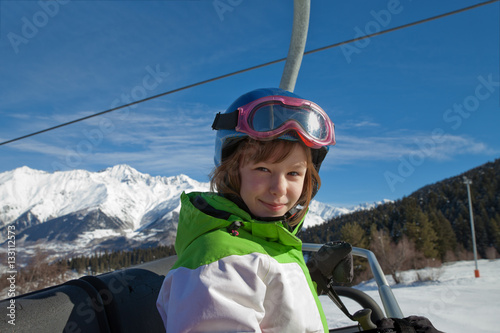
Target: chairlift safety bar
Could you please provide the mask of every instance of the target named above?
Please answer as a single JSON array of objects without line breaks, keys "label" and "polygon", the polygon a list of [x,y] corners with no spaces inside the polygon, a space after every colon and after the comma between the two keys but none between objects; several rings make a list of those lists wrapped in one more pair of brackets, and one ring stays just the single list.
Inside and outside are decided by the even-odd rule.
[{"label": "chairlift safety bar", "polygon": [[[358,256],[363,257],[367,259],[375,281],[378,287],[378,291],[387,317],[392,318],[402,318],[404,317],[397,301],[386,279],[383,271],[380,266],[376,257],[372,251],[356,247],[352,247],[352,254]],[[303,243],[302,250],[305,251],[317,252],[324,244]]]}]

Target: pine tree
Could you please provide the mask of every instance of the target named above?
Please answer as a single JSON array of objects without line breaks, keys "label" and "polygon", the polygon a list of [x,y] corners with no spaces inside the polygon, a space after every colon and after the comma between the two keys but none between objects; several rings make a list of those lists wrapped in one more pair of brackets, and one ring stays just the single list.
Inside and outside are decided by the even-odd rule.
[{"label": "pine tree", "polygon": [[457,243],[456,236],[450,223],[448,219],[443,215],[441,211],[435,211],[430,213],[429,220],[434,230],[437,238],[436,243],[436,248],[439,257],[441,261],[444,261],[448,252],[450,251],[454,251]]},{"label": "pine tree", "polygon": [[340,233],[341,233],[341,240],[345,241],[349,243],[353,246],[364,248],[368,247],[368,241],[365,232],[359,224],[353,223],[349,223],[342,226]]}]

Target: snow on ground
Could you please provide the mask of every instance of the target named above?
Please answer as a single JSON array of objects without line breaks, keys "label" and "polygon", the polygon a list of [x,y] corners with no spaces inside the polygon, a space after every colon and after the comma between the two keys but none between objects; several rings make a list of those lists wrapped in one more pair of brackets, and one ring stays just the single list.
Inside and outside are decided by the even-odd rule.
[{"label": "snow on ground", "polygon": [[[490,333],[500,333],[500,269],[500,259],[496,260],[479,260],[478,265],[480,277],[475,279],[474,272],[475,266],[474,261],[463,261],[447,264],[437,269],[427,269],[418,271],[419,274],[433,277],[435,281],[418,281],[416,271],[404,272],[404,278],[405,282],[399,285],[394,284],[392,278],[386,277],[399,304],[404,316],[417,315],[428,317],[437,329],[449,333],[473,332]],[[327,296],[320,296],[330,328],[354,325],[333,303]],[[375,300],[378,304],[382,304],[379,297],[376,284],[372,280],[354,287],[365,292]],[[342,298],[351,313],[355,312],[360,309],[359,305],[347,299]]]}]

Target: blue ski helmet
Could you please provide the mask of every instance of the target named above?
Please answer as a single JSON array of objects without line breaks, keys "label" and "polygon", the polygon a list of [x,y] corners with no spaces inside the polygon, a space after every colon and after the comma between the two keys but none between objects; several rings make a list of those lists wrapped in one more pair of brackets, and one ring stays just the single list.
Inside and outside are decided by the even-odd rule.
[{"label": "blue ski helmet", "polygon": [[[234,128],[236,120],[237,114],[236,110],[241,107],[253,102],[259,99],[270,96],[283,97],[290,97],[299,99],[303,99],[295,94],[279,88],[260,88],[247,93],[241,96],[232,103],[223,114],[217,114],[212,128],[217,130],[215,148],[214,162],[217,167],[221,165],[222,161],[232,153],[239,142],[243,139],[249,137],[248,134],[238,131]],[[316,149],[311,148],[314,165],[318,171],[329,149],[328,144]],[[299,136],[294,133],[285,132],[284,134],[280,135],[277,139],[296,141],[301,140]],[[233,124],[228,126],[227,125],[219,126],[222,121],[218,121],[223,117]],[[323,129],[324,132],[332,132],[331,137],[334,145],[333,123],[331,128]],[[227,116],[231,113],[231,117]]]}]

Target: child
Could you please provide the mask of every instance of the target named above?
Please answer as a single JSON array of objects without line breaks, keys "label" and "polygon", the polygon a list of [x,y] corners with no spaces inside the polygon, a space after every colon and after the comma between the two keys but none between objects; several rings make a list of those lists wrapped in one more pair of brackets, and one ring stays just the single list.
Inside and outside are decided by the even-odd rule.
[{"label": "child", "polygon": [[301,242],[296,236],[307,212],[309,203],[320,186],[318,171],[330,145],[335,145],[334,126],[324,111],[314,103],[302,99],[292,93],[279,89],[258,89],[241,96],[222,114],[218,114],[212,126],[217,130],[215,160],[216,167],[211,176],[211,189],[216,192],[182,194],[178,230],[175,244],[178,260],[165,279],[157,301],[157,306],[168,332],[328,332],[325,316],[302,255]]}]

